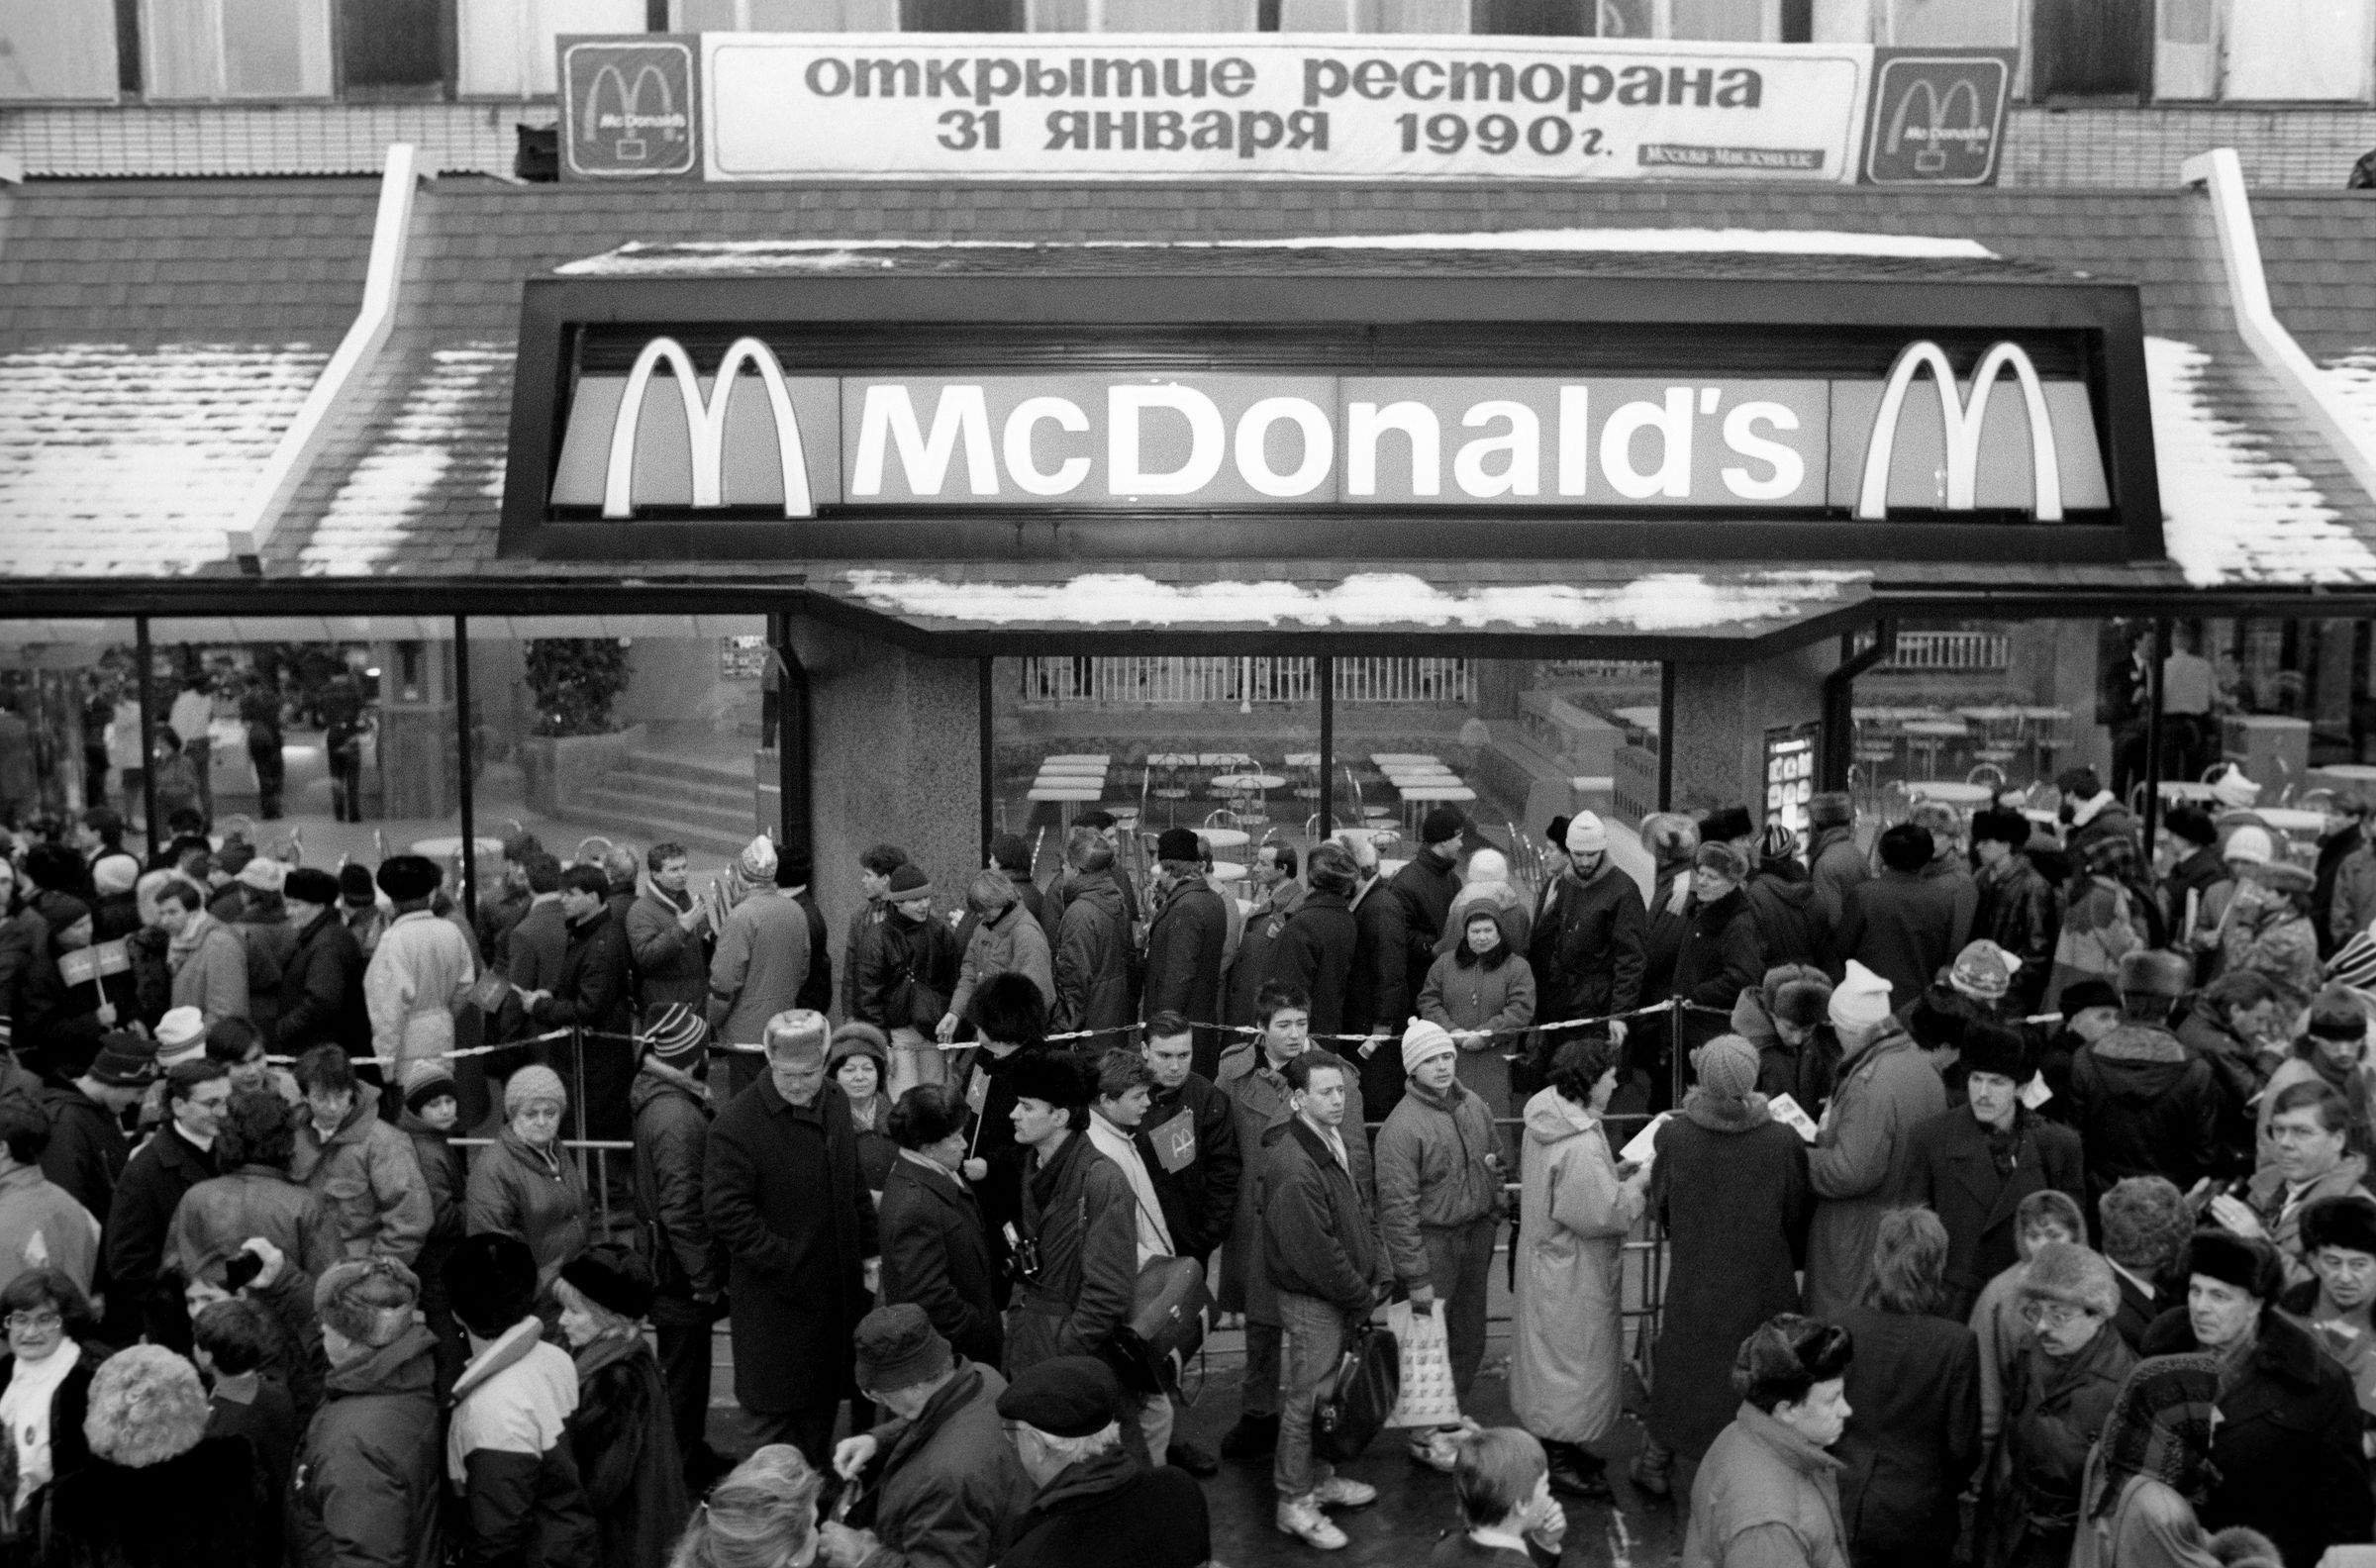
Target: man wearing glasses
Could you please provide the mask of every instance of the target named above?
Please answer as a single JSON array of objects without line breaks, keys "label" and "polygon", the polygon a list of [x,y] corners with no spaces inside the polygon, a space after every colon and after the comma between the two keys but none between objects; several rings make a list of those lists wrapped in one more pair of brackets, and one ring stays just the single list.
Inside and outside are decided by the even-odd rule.
[{"label": "man wearing glasses", "polygon": [[2068,1553],[2076,1533],[2085,1461],[2137,1355],[2111,1324],[2121,1306],[2118,1282],[2108,1261],[2080,1244],[2052,1240],[2034,1249],[2022,1288],[2022,1315],[2031,1331],[2029,1345],[2016,1360],[2006,1382],[2003,1449],[1990,1474],[1983,1501],[1984,1535],[2007,1546],[1993,1561],[2022,1562],[2061,1561]]}]

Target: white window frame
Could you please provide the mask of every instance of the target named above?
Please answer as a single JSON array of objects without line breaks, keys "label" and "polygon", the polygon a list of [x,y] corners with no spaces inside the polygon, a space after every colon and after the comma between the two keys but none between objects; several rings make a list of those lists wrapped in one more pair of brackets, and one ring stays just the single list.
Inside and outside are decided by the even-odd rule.
[{"label": "white window frame", "polygon": [[[236,101],[257,102],[324,101],[334,98],[337,86],[333,45],[332,0],[295,0],[305,32],[300,42],[302,82],[296,89],[265,92],[234,92],[231,87],[231,42],[226,32],[222,0],[140,0],[143,95],[148,100],[173,102]],[[174,62],[169,68],[158,52],[161,40],[170,35],[177,39],[194,33],[211,35],[212,55],[195,62]],[[181,14],[179,25],[162,26],[158,13],[169,8]],[[194,91],[180,86],[195,77]],[[159,82],[174,84],[160,91]]]}]

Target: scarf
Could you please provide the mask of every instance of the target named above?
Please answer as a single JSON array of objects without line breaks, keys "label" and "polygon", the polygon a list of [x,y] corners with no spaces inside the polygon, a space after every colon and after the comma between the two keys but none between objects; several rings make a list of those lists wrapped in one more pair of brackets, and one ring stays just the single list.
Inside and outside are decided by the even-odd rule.
[{"label": "scarf", "polygon": [[2197,1505],[2220,1478],[2209,1457],[2223,1362],[2217,1354],[2193,1353],[2148,1358],[2133,1369],[2117,1396],[2100,1437],[2101,1463],[2094,1494],[2085,1500],[2084,1517],[2092,1519],[2107,1515],[2130,1475],[2158,1480]]},{"label": "scarf", "polygon": [[16,1445],[17,1490],[12,1507],[21,1512],[34,1493],[52,1479],[52,1421],[54,1399],[65,1378],[80,1359],[80,1347],[71,1337],[63,1337],[50,1355],[38,1363],[16,1358],[8,1386],[0,1396],[0,1422]]}]

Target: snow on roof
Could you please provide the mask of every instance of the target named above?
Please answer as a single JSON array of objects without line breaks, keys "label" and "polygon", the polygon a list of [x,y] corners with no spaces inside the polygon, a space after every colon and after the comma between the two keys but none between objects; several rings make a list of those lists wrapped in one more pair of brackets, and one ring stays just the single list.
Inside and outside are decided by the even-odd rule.
[{"label": "snow on roof", "polygon": [[297,556],[305,570],[369,571],[405,551],[425,521],[449,512],[456,490],[499,504],[502,484],[500,430],[514,352],[508,344],[475,342],[433,351],[419,380],[367,448],[346,468]]},{"label": "snow on roof", "polygon": [[[1900,259],[1988,260],[1996,253],[1973,240],[1834,231],[1660,228],[1576,228],[1491,232],[1291,237],[1204,241],[1092,241],[1063,243],[1066,250],[1094,249],[1461,251],[1619,254],[1747,254],[1885,257]],[[889,267],[898,253],[955,250],[1004,251],[1047,248],[1038,241],[772,240],[653,244],[634,241],[610,252],[558,266],[562,275],[601,276]]]},{"label": "snow on roof", "polygon": [[2347,412],[2356,417],[2361,428],[2376,436],[2376,346],[2358,348],[2327,361],[2325,368],[2329,383]]},{"label": "snow on roof", "polygon": [[1748,572],[1717,582],[1696,572],[1654,572],[1629,581],[1586,585],[1558,583],[1494,584],[1452,589],[1406,572],[1356,573],[1330,587],[1275,581],[1159,582],[1135,572],[1092,572],[1054,582],[958,581],[863,567],[844,574],[856,599],[887,613],[979,625],[1051,624],[1086,627],[1220,625],[1376,628],[1399,627],[1590,631],[1614,634],[1690,632],[1777,619],[1797,620],[1837,602],[1871,578],[1856,570]]},{"label": "snow on roof", "polygon": [[2145,350],[2168,553],[2192,586],[2203,587],[2267,582],[2294,584],[2376,581],[2376,555],[2304,474],[2271,450],[2266,436],[2219,411],[2205,382],[2214,372],[2212,356],[2191,343],[2148,336]]}]

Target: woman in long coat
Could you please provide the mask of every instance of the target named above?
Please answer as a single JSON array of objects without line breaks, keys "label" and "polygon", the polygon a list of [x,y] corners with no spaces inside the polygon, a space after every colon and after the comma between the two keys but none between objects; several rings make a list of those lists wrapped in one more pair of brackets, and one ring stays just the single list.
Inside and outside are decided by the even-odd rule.
[{"label": "woman in long coat", "polygon": [[1739,1400],[1731,1376],[1742,1340],[1768,1319],[1800,1310],[1796,1272],[1803,1264],[1812,1197],[1805,1144],[1795,1130],[1772,1120],[1764,1097],[1753,1092],[1760,1062],[1753,1046],[1736,1035],[1722,1035],[1702,1047],[1693,1060],[1700,1080],[1656,1136],[1650,1204],[1668,1234],[1667,1278],[1646,1423],[1650,1437],[1634,1468],[1635,1482],[1655,1495],[1666,1495],[1674,1456],[1694,1466],[1737,1412]]},{"label": "woman in long coat", "polygon": [[592,1249],[565,1265],[555,1287],[562,1307],[559,1323],[578,1373],[579,1401],[566,1425],[580,1481],[598,1529],[598,1560],[579,1568],[663,1568],[691,1510],[661,1375],[644,1328],[653,1297],[649,1271],[632,1251],[606,1244]]},{"label": "woman in long coat", "polygon": [[[1535,984],[1532,969],[1511,933],[1509,914],[1488,902],[1467,909],[1453,946],[1435,959],[1416,1002],[1420,1016],[1450,1030],[1460,1051],[1456,1063],[1457,1081],[1484,1100],[1497,1123],[1516,1115],[1509,1055],[1524,1042],[1516,1035],[1535,1019]],[[1519,1153],[1518,1141],[1503,1128],[1504,1159]]]},{"label": "woman in long coat", "polygon": [[1586,1449],[1615,1427],[1623,1398],[1621,1306],[1622,1246],[1643,1213],[1647,1167],[1621,1177],[1600,1119],[1617,1084],[1620,1047],[1602,1037],[1586,1037],[1564,1045],[1554,1060],[1551,1085],[1534,1095],[1526,1108],[1511,1391],[1513,1411],[1526,1428],[1544,1442],[1554,1489],[1588,1497],[1608,1498],[1603,1460]]}]

